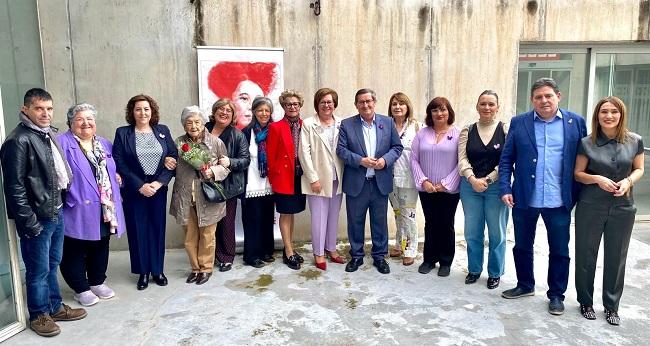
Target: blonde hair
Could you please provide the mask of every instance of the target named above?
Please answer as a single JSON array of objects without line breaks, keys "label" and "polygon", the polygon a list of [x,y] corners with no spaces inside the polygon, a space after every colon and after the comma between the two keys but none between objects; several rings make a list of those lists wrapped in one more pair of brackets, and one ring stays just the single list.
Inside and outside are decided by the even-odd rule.
[{"label": "blonde hair", "polygon": [[280,94],[279,99],[280,104],[284,106],[287,99],[292,98],[290,97],[295,97],[299,100],[300,106],[301,107],[302,107],[304,103],[304,99],[301,93],[292,89],[289,89],[285,90]]}]

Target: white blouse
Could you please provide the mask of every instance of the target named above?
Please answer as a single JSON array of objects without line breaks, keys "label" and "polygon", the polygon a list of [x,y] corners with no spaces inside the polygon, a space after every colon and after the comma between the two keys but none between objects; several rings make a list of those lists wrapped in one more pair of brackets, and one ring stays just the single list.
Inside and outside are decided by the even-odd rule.
[{"label": "white blouse", "polygon": [[261,179],[258,163],[258,146],[255,141],[255,137],[254,133],[251,133],[251,139],[249,144],[250,162],[248,170],[248,177],[245,196],[247,198],[259,197],[273,194],[272,193],[271,186],[267,177]]},{"label": "white blouse", "polygon": [[394,186],[401,188],[416,188],[411,171],[411,164],[410,164],[412,152],[412,143],[419,129],[425,127],[424,125],[416,121],[410,121],[402,130],[399,134],[403,149],[401,155],[395,163],[393,168],[394,172]]}]

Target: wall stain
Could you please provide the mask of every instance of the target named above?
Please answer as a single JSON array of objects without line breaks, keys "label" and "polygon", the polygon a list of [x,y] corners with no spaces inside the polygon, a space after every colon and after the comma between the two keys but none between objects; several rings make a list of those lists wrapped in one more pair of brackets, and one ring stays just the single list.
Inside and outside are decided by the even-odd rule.
[{"label": "wall stain", "polygon": [[425,32],[427,28],[427,23],[429,19],[430,8],[428,5],[421,7],[418,12],[418,30],[421,32]]},{"label": "wall stain", "polygon": [[192,0],[191,3],[194,4],[195,11],[193,45],[196,46],[206,46],[205,37],[205,29],[204,20],[203,5],[202,0]]},{"label": "wall stain", "polygon": [[639,2],[639,24],[637,38],[639,40],[650,40],[650,0],[643,0]]},{"label": "wall stain", "polygon": [[508,0],[499,0],[498,3],[497,8],[500,14],[502,14],[506,11],[509,6],[509,4]]},{"label": "wall stain", "polygon": [[526,8],[529,15],[535,15],[535,14],[537,11],[539,6],[536,0],[529,0],[526,5]]},{"label": "wall stain", "polygon": [[452,4],[455,8],[458,13],[462,13],[466,14],[468,18],[471,18],[473,13],[472,1],[470,0],[452,0]]},{"label": "wall stain", "polygon": [[277,38],[277,27],[276,23],[277,19],[277,2],[274,0],[270,0],[268,3],[268,23],[270,30],[270,38],[272,43],[276,44]]},{"label": "wall stain", "polygon": [[232,21],[233,25],[230,27],[232,27],[232,31],[233,43],[238,43],[240,40],[240,31],[238,26],[240,22],[240,17],[239,6],[234,6],[233,8]]}]

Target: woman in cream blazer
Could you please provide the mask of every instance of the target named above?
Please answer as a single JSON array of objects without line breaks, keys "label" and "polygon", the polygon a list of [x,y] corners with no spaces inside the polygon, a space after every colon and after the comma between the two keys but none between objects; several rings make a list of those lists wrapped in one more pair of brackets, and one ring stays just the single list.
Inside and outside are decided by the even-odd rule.
[{"label": "woman in cream blazer", "polygon": [[311,214],[313,252],[316,267],[322,270],[326,270],[325,254],[329,256],[331,262],[342,264],[346,262],[337,252],[336,245],[339,215],[342,198],[342,191],[340,181],[343,175],[343,162],[336,156],[336,147],[341,119],[333,114],[338,104],[338,94],[334,90],[327,88],[321,88],[314,95],[314,107],[317,114],[303,122],[300,138],[299,157],[304,173],[301,181],[302,191],[306,194]]}]

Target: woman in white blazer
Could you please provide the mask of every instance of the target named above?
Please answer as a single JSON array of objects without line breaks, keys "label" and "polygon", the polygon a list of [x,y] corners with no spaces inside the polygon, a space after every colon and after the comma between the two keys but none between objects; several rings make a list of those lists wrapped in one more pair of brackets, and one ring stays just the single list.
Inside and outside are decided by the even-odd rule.
[{"label": "woman in white blazer", "polygon": [[332,262],[341,264],[346,263],[336,250],[336,244],[339,214],[342,200],[342,191],[340,181],[343,175],[344,163],[336,156],[336,149],[341,119],[333,114],[338,104],[338,94],[334,90],[327,88],[321,88],[314,94],[314,107],[317,113],[313,117],[304,120],[300,136],[299,158],[303,171],[301,183],[303,193],[307,194],[307,199],[311,213],[312,235],[312,244],[316,268],[326,270],[326,254]]}]

